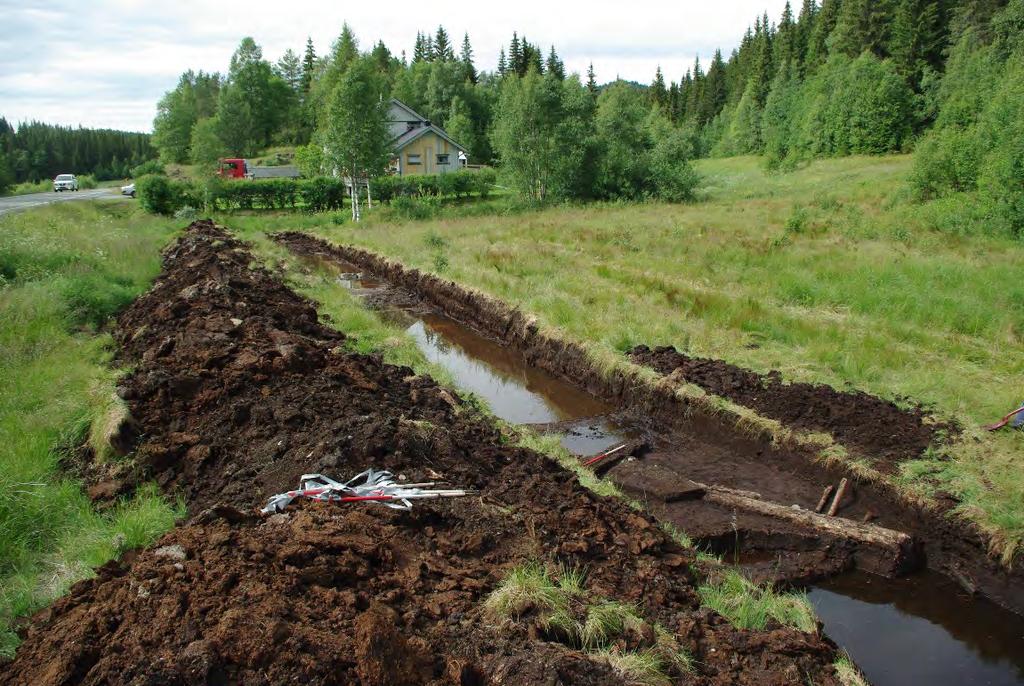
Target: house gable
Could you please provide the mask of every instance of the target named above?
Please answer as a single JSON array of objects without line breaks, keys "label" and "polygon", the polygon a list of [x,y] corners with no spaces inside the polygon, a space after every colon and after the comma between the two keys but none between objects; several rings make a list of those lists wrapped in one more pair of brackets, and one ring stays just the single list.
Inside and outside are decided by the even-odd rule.
[{"label": "house gable", "polygon": [[456,170],[460,167],[459,156],[466,152],[465,148],[457,143],[442,129],[436,126],[403,103],[396,99],[392,99],[389,108],[389,125],[392,136],[392,145],[395,151],[396,170],[403,175],[416,174],[443,173]]}]

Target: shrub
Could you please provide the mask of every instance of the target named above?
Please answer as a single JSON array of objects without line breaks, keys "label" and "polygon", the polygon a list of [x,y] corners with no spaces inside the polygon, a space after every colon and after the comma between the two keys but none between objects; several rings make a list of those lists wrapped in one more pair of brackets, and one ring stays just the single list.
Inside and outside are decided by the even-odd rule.
[{"label": "shrub", "polygon": [[392,201],[391,206],[393,212],[401,218],[418,220],[427,219],[434,215],[436,210],[436,203],[426,198],[417,198],[403,195],[397,197]]},{"label": "shrub", "polygon": [[323,174],[323,150],[321,146],[314,144],[307,145],[298,147],[295,152],[295,164],[304,178],[314,178]]},{"label": "shrub", "polygon": [[969,191],[976,189],[981,152],[975,144],[973,126],[969,131],[950,128],[936,131],[925,138],[917,147],[914,170],[911,175],[911,182],[921,198],[939,197],[947,192]]},{"label": "shrub", "polygon": [[311,212],[319,212],[337,210],[343,207],[346,189],[343,180],[329,177],[319,177],[297,182],[297,192],[307,210]]},{"label": "shrub", "polygon": [[94,189],[98,186],[97,181],[93,175],[87,175],[82,175],[77,177],[80,189],[86,190],[90,189]]},{"label": "shrub", "polygon": [[185,182],[174,181],[163,175],[150,174],[142,177],[136,181],[136,191],[141,206],[147,211],[154,214],[171,215],[179,209],[187,205],[196,206],[200,204],[200,195],[196,188]]},{"label": "shrub", "polygon": [[649,165],[657,197],[668,202],[682,202],[692,200],[696,189],[700,181],[700,176],[689,162],[689,157],[692,153],[692,144],[688,132],[682,129],[673,129],[657,141],[651,153]]},{"label": "shrub", "polygon": [[132,178],[137,178],[151,174],[164,174],[166,173],[164,165],[157,160],[149,160],[131,169],[130,171]]}]

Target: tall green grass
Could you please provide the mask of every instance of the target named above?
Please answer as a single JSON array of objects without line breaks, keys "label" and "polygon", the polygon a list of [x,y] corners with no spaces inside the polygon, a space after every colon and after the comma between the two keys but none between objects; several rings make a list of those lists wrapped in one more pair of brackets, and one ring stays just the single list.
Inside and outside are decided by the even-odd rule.
[{"label": "tall green grass", "polygon": [[96,513],[75,479],[61,471],[60,462],[70,449],[100,435],[113,407],[112,339],[104,329],[112,316],[146,288],[159,269],[159,250],[174,233],[169,223],[141,215],[125,204],[71,203],[0,217],[0,654],[10,654],[18,641],[10,629],[11,620],[46,604],[95,567],[124,550],[147,543],[172,525],[177,511],[149,487],[105,513]]},{"label": "tall green grass", "polygon": [[704,178],[701,201],[692,205],[618,204],[555,207],[548,210],[484,216],[444,215],[425,221],[402,221],[387,213],[369,213],[361,224],[333,223],[329,217],[301,216],[234,217],[230,223],[264,229],[303,228],[335,242],[356,244],[492,294],[539,316],[541,324],[585,344],[597,361],[622,360],[622,353],[635,344],[671,344],[691,354],[719,358],[761,372],[780,369],[785,379],[857,388],[895,401],[920,403],[968,427],[968,437],[947,454],[934,454],[906,466],[896,482],[919,495],[945,489],[962,499],[961,512],[991,532],[1005,558],[1011,555],[1024,534],[1024,446],[1016,435],[983,436],[977,427],[1020,405],[1024,380],[1024,244],[998,236],[960,235],[950,228],[967,209],[946,199],[918,204],[907,181],[914,162],[911,156],[824,159],[785,175],[768,175],[758,157],[706,160],[697,165]]}]

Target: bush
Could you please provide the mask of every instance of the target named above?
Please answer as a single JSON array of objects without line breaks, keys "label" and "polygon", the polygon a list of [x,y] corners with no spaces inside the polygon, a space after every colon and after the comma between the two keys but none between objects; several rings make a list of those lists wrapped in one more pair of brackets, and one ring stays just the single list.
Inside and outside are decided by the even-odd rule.
[{"label": "bush", "polygon": [[660,137],[650,154],[649,169],[653,179],[656,197],[669,202],[682,202],[692,200],[701,177],[689,162],[693,147],[689,132],[683,129],[676,128]]},{"label": "bush", "polygon": [[183,207],[187,205],[194,207],[200,205],[200,194],[196,188],[190,184],[185,182],[174,181],[163,175],[151,174],[142,177],[136,181],[136,192],[141,206],[150,213],[170,216]]},{"label": "bush", "polygon": [[80,189],[85,190],[93,189],[97,188],[97,181],[93,175],[82,175],[77,177],[79,186]]},{"label": "bush", "polygon": [[318,177],[312,179],[295,182],[298,195],[302,200],[307,210],[311,212],[319,212],[337,210],[343,207],[346,190],[343,180],[329,177]]},{"label": "bush", "polygon": [[973,127],[969,130],[960,130],[953,128],[939,130],[928,136],[918,145],[915,160],[915,166],[911,176],[911,181],[920,198],[932,198],[941,196],[948,192],[970,191],[976,189],[982,151],[977,148]]},{"label": "bush", "polygon": [[137,178],[151,174],[158,174],[162,175],[166,173],[165,167],[157,160],[149,160],[131,169],[130,173],[132,178]]},{"label": "bush", "polygon": [[314,144],[307,145],[298,147],[295,152],[295,164],[304,178],[315,178],[323,174],[323,150],[322,146]]},{"label": "bush", "polygon": [[[462,170],[438,175],[396,176],[382,176],[371,180],[371,193],[375,202],[389,203],[398,198],[452,197],[459,198],[467,197],[475,193],[482,198],[488,197],[496,180],[496,172],[492,169]],[[409,208],[409,204],[405,203],[402,208]]]}]

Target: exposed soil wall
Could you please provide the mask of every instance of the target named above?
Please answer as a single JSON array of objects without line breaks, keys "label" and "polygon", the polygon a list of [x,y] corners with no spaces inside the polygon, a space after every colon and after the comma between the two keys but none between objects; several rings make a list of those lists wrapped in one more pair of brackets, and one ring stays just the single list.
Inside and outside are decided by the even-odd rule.
[{"label": "exposed soil wall", "polygon": [[[586,569],[589,592],[638,606],[651,637],[654,622],[672,630],[695,658],[696,674],[679,678],[694,684],[836,684],[836,647],[825,638],[777,626],[755,632],[740,631],[699,605],[688,552],[663,534],[653,519],[584,489],[573,476],[537,452],[505,446],[493,425],[468,411],[430,379],[382,362],[379,357],[345,353],[343,335],[319,324],[314,307],[266,271],[249,269],[252,255],[212,222],[197,222],[165,255],[164,270],[154,287],[121,317],[116,335],[124,361],[135,367],[120,389],[142,434],[137,454],[145,475],[185,498],[193,517],[150,548],[108,565],[28,623],[15,661],[0,667],[0,682],[15,684],[528,684],[623,684],[606,662],[544,639],[529,621],[502,626],[482,612],[482,600],[509,567],[534,559]],[[369,467],[389,470],[412,482],[438,479],[479,491],[475,497],[420,503],[409,513],[375,505],[341,506],[301,502],[270,518],[252,513],[270,494],[293,488],[302,473],[316,471],[347,478]]]},{"label": "exposed soil wall", "polygon": [[638,346],[628,353],[633,362],[653,369],[666,376],[676,374],[710,392],[796,428],[829,433],[840,443],[869,458],[875,468],[885,472],[895,472],[896,462],[917,457],[934,442],[945,438],[952,429],[949,425],[926,420],[927,416],[920,408],[902,409],[891,402],[862,392],[842,392],[825,385],[802,383],[783,383],[780,374],[761,375],[720,360],[691,357],[678,352],[674,347],[656,347]]},{"label": "exposed soil wall", "polygon": [[[813,507],[822,485],[856,477],[837,463],[823,464],[812,448],[798,444],[776,445],[767,432],[739,431],[740,418],[727,411],[711,410],[711,405],[677,395],[680,381],[668,377],[656,383],[618,368],[608,375],[593,363],[583,346],[542,333],[534,317],[494,298],[433,275],[420,272],[358,247],[335,245],[296,231],[278,234],[275,238],[299,254],[332,256],[352,264],[420,298],[447,315],[522,351],[530,362],[657,424],[660,428],[706,438],[740,456],[737,463],[768,463],[820,484],[812,500],[806,493],[800,505]],[[882,480],[857,482],[857,494],[862,506],[877,515],[879,523],[915,535],[924,542],[927,566],[954,579],[971,592],[980,592],[1015,612],[1024,612],[1024,574],[1018,569],[1008,570],[989,555],[988,537],[973,525],[951,515],[952,502],[946,501],[927,507],[906,500],[892,485]],[[893,454],[910,454],[925,441],[925,432],[911,431],[911,448],[892,447]],[[728,485],[736,470],[731,468],[717,481]]]}]

